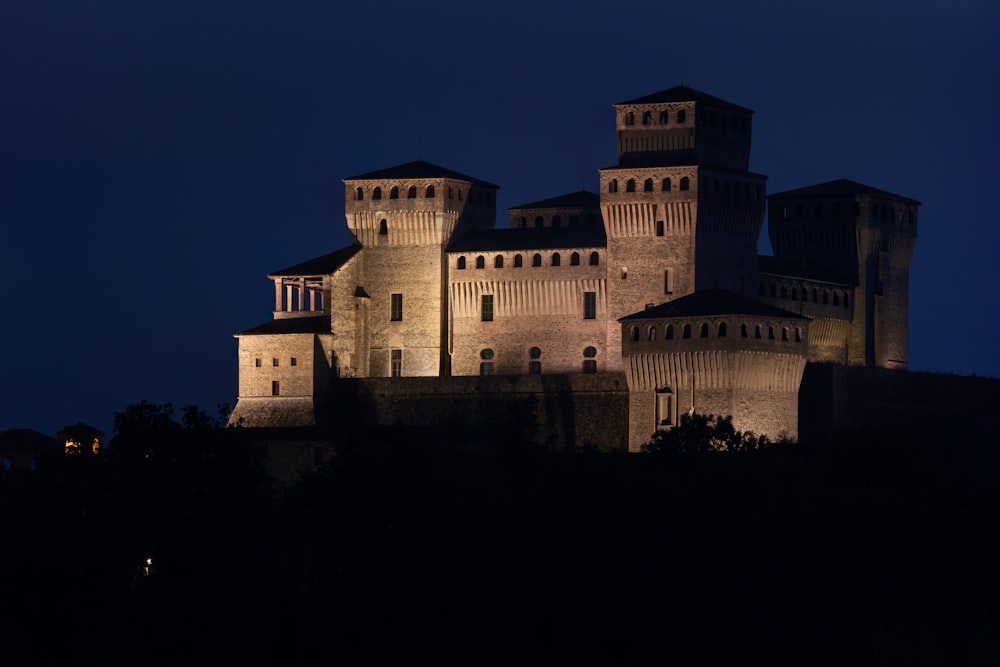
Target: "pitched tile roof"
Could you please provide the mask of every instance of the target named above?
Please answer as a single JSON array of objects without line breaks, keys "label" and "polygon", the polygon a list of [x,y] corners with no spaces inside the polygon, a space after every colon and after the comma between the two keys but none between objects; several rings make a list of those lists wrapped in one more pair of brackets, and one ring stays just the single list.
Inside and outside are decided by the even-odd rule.
[{"label": "pitched tile roof", "polygon": [[596,209],[600,207],[600,195],[586,190],[581,190],[576,192],[538,201],[511,207],[507,210],[562,208],[592,208]]},{"label": "pitched tile roof", "polygon": [[402,179],[415,179],[428,178],[432,179],[443,178],[468,181],[487,188],[499,189],[497,185],[421,160],[410,162],[342,179],[346,182],[357,180]]},{"label": "pitched tile roof", "polygon": [[270,273],[268,277],[291,276],[312,276],[329,275],[333,273],[343,265],[361,249],[361,245],[352,245],[293,266]]},{"label": "pitched tile roof", "polygon": [[314,316],[280,319],[276,319],[238,333],[234,336],[287,334],[309,334],[330,333],[330,315],[322,315]]},{"label": "pitched tile roof", "polygon": [[861,194],[871,194],[883,197],[901,200],[920,205],[919,201],[846,179],[837,179],[829,182],[768,195],[767,199],[816,198],[822,198],[842,196],[853,196]]},{"label": "pitched tile roof", "polygon": [[606,247],[607,241],[603,225],[595,224],[582,224],[573,227],[507,228],[470,231],[452,242],[448,248],[448,252],[462,252],[557,249]]},{"label": "pitched tile roof", "polygon": [[743,315],[792,319],[810,319],[801,315],[736,294],[727,290],[713,289],[699,291],[684,297],[655,306],[619,319],[619,321],[683,317],[691,317],[717,315]]},{"label": "pitched tile roof", "polygon": [[618,103],[614,105],[667,103],[682,102],[697,102],[738,111],[753,113],[750,109],[731,103],[687,86],[676,86],[666,90]]}]

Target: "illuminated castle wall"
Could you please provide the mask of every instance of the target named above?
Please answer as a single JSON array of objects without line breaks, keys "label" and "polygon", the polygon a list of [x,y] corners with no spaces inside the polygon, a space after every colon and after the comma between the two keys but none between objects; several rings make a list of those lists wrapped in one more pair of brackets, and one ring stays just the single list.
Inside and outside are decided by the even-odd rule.
[{"label": "illuminated castle wall", "polygon": [[[338,390],[345,383],[377,378],[435,378],[433,395],[442,395],[442,379],[473,376],[542,376],[607,375],[606,387],[628,386],[627,410],[616,413],[622,442],[634,451],[657,428],[670,428],[684,411],[733,415],[736,426],[773,436],[798,432],[798,387],[807,361],[905,369],[907,349],[908,269],[916,234],[917,202],[844,179],[770,196],[769,230],[775,257],[758,257],[756,248],[765,213],[765,176],[748,171],[753,111],[683,86],[614,105],[619,163],[599,170],[599,194],[582,191],[513,207],[507,228],[495,228],[496,185],[421,160],[345,179],[346,221],[355,243],[348,247],[273,273],[275,303],[272,321],[239,333],[239,398],[231,420],[249,426],[303,426],[333,422]],[[461,401],[440,401],[426,411],[444,419]],[[421,393],[419,382],[400,382],[400,401]],[[392,385],[378,381],[378,396],[392,396]],[[476,391],[504,393],[489,382]],[[544,395],[552,381],[530,391]]]}]

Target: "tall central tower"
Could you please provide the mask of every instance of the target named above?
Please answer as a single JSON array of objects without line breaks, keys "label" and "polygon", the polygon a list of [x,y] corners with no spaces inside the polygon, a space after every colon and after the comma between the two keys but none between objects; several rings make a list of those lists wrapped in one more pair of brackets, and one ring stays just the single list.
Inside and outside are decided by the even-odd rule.
[{"label": "tall central tower", "polygon": [[[764,216],[765,176],[749,172],[752,111],[685,86],[680,86],[614,105],[616,120],[618,165],[600,170],[601,204],[608,240],[608,312],[613,320],[699,290],[720,288],[748,296],[757,285],[756,246]],[[621,327],[608,326],[608,362],[621,359]]]}]

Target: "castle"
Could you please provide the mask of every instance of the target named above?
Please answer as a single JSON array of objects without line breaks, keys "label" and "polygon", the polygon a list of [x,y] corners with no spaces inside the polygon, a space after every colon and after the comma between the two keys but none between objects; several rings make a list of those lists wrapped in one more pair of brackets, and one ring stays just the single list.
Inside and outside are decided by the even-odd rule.
[{"label": "castle", "polygon": [[[602,434],[617,434],[618,447],[635,451],[658,428],[669,428],[686,411],[732,415],[737,428],[795,437],[799,428],[799,388],[807,362],[894,369],[907,368],[908,270],[916,237],[918,201],[843,179],[766,196],[766,176],[749,171],[753,111],[683,85],[614,105],[618,163],[599,170],[599,194],[581,191],[509,208],[509,228],[495,228],[497,185],[420,160],[344,179],[346,219],[354,244],[268,275],[274,284],[273,320],[235,335],[239,341],[239,398],[230,421],[256,427],[309,426],[355,417],[337,412],[343,388],[397,406],[368,416],[372,421],[419,421],[427,411],[469,423],[494,417],[469,415],[513,394],[534,396],[551,423],[579,418],[584,411],[606,409]],[[773,257],[757,255],[757,245],[767,203]],[[570,399],[545,407],[553,392]],[[416,400],[406,418],[397,410]]]}]

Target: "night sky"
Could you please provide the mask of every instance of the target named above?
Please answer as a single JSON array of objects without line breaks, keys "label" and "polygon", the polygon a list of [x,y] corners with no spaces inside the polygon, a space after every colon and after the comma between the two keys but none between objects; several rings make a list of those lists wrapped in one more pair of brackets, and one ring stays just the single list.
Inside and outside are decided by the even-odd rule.
[{"label": "night sky", "polygon": [[2,270],[0,429],[31,428],[50,433],[81,420],[110,432],[114,411],[141,400],[208,407],[237,400],[236,332],[269,320],[274,294],[267,273],[347,245],[341,178],[421,158],[500,185],[497,219],[505,225],[507,207],[586,188],[597,191],[597,169],[615,163],[613,104],[683,83],[755,111],[751,170],[768,175],[769,194],[843,177],[923,201],[911,275],[910,368],[1000,377],[997,331],[1000,291],[993,285],[1000,231],[996,194],[1000,188],[1000,5],[993,0],[801,2],[494,2],[156,2],[149,0],[6,0],[0,6],[0,266]]}]

